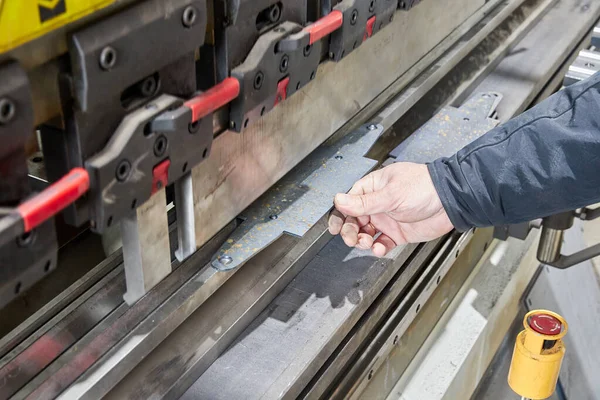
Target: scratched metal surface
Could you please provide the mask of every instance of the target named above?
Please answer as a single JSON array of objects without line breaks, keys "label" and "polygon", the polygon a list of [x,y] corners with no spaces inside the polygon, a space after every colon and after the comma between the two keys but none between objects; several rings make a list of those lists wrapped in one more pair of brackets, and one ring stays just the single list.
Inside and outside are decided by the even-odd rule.
[{"label": "scratched metal surface", "polygon": [[381,125],[365,125],[331,145],[320,147],[248,208],[241,217],[244,221],[233,233],[213,258],[212,266],[220,270],[228,270],[238,267],[285,233],[297,236],[303,236],[331,208],[334,195],[341,192],[347,192],[355,182],[371,170],[378,162],[364,157],[383,131]]},{"label": "scratched metal surface", "polygon": [[478,138],[496,126],[500,121],[490,118],[503,97],[498,93],[478,93],[465,102],[460,108],[450,107],[445,107],[431,119],[390,153],[395,162],[407,162],[424,163],[431,162],[440,157],[451,156],[466,145]]}]

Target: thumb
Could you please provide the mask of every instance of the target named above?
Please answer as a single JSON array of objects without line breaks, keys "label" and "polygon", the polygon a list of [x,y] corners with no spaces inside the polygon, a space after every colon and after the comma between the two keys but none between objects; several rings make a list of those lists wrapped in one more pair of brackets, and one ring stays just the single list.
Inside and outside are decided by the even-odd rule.
[{"label": "thumb", "polygon": [[335,196],[334,203],[336,209],[347,216],[359,217],[381,213],[389,211],[392,207],[389,197],[381,191],[357,195],[349,194],[338,194]]}]

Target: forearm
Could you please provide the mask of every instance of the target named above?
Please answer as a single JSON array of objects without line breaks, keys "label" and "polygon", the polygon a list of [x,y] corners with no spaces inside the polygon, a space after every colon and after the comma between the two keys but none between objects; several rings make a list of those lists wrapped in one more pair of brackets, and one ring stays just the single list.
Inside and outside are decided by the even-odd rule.
[{"label": "forearm", "polygon": [[467,146],[451,157],[439,159],[429,165],[430,174],[445,209],[455,227],[461,231],[473,227],[490,226],[522,222],[595,203],[600,201],[600,74],[596,74],[588,80],[563,90],[521,115],[491,131]]}]

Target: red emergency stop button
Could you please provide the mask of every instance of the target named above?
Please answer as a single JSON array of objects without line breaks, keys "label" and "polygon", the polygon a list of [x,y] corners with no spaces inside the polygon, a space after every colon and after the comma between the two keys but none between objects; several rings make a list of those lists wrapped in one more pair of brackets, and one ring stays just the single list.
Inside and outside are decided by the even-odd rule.
[{"label": "red emergency stop button", "polygon": [[541,313],[530,316],[528,322],[529,326],[536,332],[545,335],[552,336],[561,333],[562,329],[562,324],[560,320],[552,315],[546,314]]}]

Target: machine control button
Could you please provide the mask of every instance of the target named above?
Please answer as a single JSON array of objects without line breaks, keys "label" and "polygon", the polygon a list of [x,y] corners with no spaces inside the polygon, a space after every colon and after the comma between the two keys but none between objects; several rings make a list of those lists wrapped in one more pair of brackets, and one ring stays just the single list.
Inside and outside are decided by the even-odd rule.
[{"label": "machine control button", "polygon": [[561,321],[557,318],[551,315],[547,314],[535,314],[530,317],[528,321],[529,326],[536,332],[545,335],[553,336],[559,334],[562,330],[562,325]]}]

